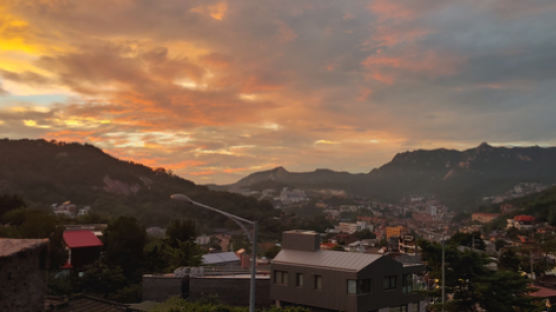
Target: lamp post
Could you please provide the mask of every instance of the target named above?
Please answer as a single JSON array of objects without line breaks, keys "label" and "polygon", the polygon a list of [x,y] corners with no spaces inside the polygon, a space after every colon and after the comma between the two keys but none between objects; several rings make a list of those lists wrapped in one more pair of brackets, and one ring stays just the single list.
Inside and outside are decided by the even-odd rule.
[{"label": "lamp post", "polygon": [[[195,201],[183,194],[173,194],[169,197],[172,199],[188,202],[194,205],[211,211],[216,212],[227,217],[237,224],[245,233],[249,240],[252,245],[252,257],[250,271],[251,271],[250,282],[249,312],[255,312],[255,292],[256,270],[256,248],[257,230],[258,226],[256,221],[252,221],[204,204]],[[246,224],[252,226],[252,232],[249,231],[245,225]]]}]

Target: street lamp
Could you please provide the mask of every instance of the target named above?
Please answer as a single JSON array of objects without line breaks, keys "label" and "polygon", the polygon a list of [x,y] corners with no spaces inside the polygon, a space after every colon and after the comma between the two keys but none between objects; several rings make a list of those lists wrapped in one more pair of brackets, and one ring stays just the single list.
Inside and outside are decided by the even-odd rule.
[{"label": "street lamp", "polygon": [[[227,217],[236,223],[245,233],[249,240],[252,245],[252,252],[250,284],[249,312],[255,312],[255,292],[256,270],[256,248],[257,230],[258,226],[256,221],[252,221],[215,208],[195,201],[183,194],[173,194],[169,197],[172,199],[188,202],[194,205],[223,215]],[[252,225],[252,232],[249,231],[245,225],[245,224]]]}]

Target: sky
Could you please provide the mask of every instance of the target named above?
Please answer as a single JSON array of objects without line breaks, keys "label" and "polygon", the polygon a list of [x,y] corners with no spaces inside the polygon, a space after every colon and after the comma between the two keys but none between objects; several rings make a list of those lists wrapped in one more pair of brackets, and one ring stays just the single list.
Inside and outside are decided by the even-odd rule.
[{"label": "sky", "polygon": [[309,171],[320,168],[364,173],[389,161],[395,153],[416,149],[445,148],[466,149],[486,141],[494,145],[556,145],[556,0],[412,0],[402,1],[380,0],[201,0],[106,0],[84,1],[60,0],[0,0],[0,138],[29,138],[90,143],[119,158],[169,170],[196,183],[231,183],[250,173],[282,166],[291,171]]}]

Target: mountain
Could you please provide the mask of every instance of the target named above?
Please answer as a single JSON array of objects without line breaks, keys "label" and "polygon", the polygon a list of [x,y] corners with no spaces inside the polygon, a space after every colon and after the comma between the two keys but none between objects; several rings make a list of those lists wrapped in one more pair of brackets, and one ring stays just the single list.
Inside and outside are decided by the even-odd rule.
[{"label": "mountain", "polygon": [[51,204],[69,201],[79,206],[90,206],[95,213],[113,216],[128,214],[135,216],[148,225],[165,225],[171,220],[178,217],[185,217],[197,219],[207,226],[211,224],[222,226],[226,219],[206,210],[190,207],[186,203],[168,199],[172,193],[184,193],[196,200],[247,218],[258,219],[274,216],[276,213],[269,202],[262,202],[236,194],[214,191],[174,175],[162,168],[154,169],[136,163],[119,160],[88,144],[68,143],[40,140],[17,140],[1,139],[0,144],[0,194],[16,194],[22,196],[29,207],[47,209]]},{"label": "mountain", "polygon": [[345,188],[358,179],[363,179],[366,174],[352,174],[345,172],[338,172],[327,169],[318,169],[312,172],[301,173],[291,172],[282,167],[278,167],[271,170],[253,173],[233,184],[219,187],[221,189],[237,192],[247,189],[252,190],[261,190],[271,188],[293,187],[298,188]]},{"label": "mountain", "polygon": [[478,203],[482,197],[501,193],[519,183],[528,182],[551,184],[556,182],[556,148],[526,147],[495,147],[483,143],[477,147],[462,151],[445,149],[419,150],[396,154],[390,162],[365,174],[353,174],[323,169],[304,173],[292,173],[281,167],[268,171],[254,173],[233,184],[219,188],[237,192],[245,192],[267,188],[289,187],[307,190],[328,189],[339,189],[355,196],[360,196],[389,201],[396,201],[408,196],[433,196],[456,208],[464,208]]}]

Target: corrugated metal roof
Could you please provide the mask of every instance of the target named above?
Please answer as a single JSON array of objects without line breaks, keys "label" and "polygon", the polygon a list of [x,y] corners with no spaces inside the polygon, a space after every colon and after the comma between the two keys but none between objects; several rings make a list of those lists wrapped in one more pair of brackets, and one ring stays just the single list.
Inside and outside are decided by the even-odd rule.
[{"label": "corrugated metal roof", "polygon": [[359,271],[383,256],[382,254],[375,254],[348,252],[324,250],[312,251],[306,251],[282,249],[271,263],[282,264],[329,268],[346,271]]},{"label": "corrugated metal roof", "polygon": [[206,254],[202,256],[202,262],[204,265],[208,265],[215,264],[231,262],[240,260],[238,256],[233,252],[223,252],[219,253],[212,253]]},{"label": "corrugated metal roof", "polygon": [[33,249],[48,243],[49,239],[20,239],[0,238],[0,257],[7,257],[22,251],[29,249]]},{"label": "corrugated metal roof", "polygon": [[71,248],[104,246],[103,244],[95,235],[92,231],[86,230],[69,230],[63,232],[63,238],[66,245]]}]

